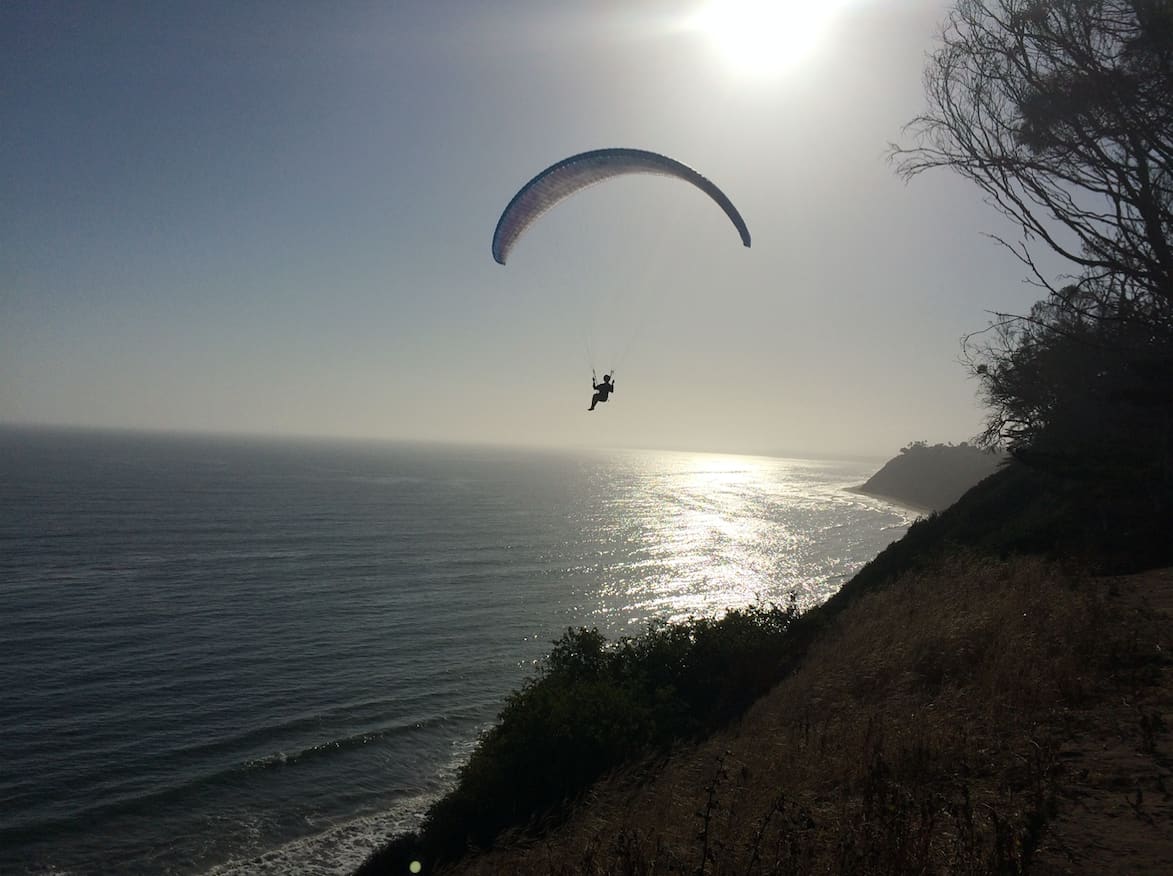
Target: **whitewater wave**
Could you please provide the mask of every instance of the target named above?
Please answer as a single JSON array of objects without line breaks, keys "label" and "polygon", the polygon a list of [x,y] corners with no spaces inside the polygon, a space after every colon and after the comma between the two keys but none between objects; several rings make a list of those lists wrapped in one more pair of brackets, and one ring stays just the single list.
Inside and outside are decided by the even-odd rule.
[{"label": "whitewater wave", "polygon": [[[395,837],[418,828],[429,808],[444,795],[445,790],[433,790],[407,796],[386,810],[328,824],[324,829],[254,855],[235,857],[206,871],[202,876],[275,876],[296,873],[300,876],[341,876],[352,873],[376,850]],[[458,770],[467,760],[476,743],[468,739],[453,743],[450,759],[441,769],[438,778],[443,789],[453,787]]]},{"label": "whitewater wave", "polygon": [[233,859],[206,871],[205,876],[274,876],[295,873],[305,876],[341,876],[352,873],[372,852],[395,836],[416,829],[429,806],[439,798],[439,792],[415,796],[403,801],[391,810],[363,816],[332,825],[316,834],[289,842],[254,857]]}]

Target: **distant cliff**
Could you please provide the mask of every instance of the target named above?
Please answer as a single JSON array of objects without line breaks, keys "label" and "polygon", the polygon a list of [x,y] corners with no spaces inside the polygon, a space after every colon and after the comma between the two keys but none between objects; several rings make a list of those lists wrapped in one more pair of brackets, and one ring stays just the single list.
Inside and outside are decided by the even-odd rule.
[{"label": "distant cliff", "polygon": [[920,440],[902,448],[899,455],[889,461],[858,490],[862,493],[888,498],[910,505],[931,510],[942,510],[951,505],[973,486],[994,472],[1006,457],[1002,454],[987,452],[965,443],[959,445],[945,444],[930,445]]}]

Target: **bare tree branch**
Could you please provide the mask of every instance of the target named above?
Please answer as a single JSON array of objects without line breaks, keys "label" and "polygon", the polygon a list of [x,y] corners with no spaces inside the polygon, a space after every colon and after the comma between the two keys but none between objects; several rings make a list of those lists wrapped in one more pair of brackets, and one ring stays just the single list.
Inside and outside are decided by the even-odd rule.
[{"label": "bare tree branch", "polygon": [[990,203],[1021,228],[1021,241],[998,240],[1026,265],[1040,285],[1054,292],[1054,283],[1039,275],[1033,249],[1040,244],[1094,277],[1114,276],[1117,294],[1173,308],[1173,5],[1168,0],[958,0],[927,68],[924,83],[930,108],[904,128],[913,145],[892,147],[890,157],[905,180],[934,168],[949,167],[978,185]]}]

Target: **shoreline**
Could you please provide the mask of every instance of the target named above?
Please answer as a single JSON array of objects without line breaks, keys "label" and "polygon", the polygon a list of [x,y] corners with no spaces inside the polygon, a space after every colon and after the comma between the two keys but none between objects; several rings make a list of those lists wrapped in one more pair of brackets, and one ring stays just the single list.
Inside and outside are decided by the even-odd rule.
[{"label": "shoreline", "polygon": [[938,510],[927,506],[921,505],[898,496],[873,492],[866,490],[861,486],[844,488],[848,492],[881,500],[898,506],[906,510],[915,512],[919,515],[926,517]]},{"label": "shoreline", "polygon": [[[1143,679],[1120,676],[1120,662],[1147,658],[1169,648],[1169,614],[1173,609],[1173,567],[1119,576],[1087,576],[1039,558],[995,559],[962,552],[898,574],[888,587],[864,595],[827,624],[800,666],[754,704],[742,718],[702,740],[626,766],[592,786],[551,831],[509,837],[451,863],[447,871],[460,876],[490,876],[499,872],[588,874],[602,862],[619,872],[686,871],[713,859],[733,873],[760,861],[760,849],[780,850],[776,872],[851,872],[842,851],[865,848],[897,872],[964,864],[976,871],[1037,868],[1046,871],[1108,872],[1127,861],[1129,872],[1162,873],[1173,856],[1173,804],[1160,781],[1170,738],[1152,722],[1173,705],[1173,664],[1164,661]],[[1078,641],[1083,660],[1048,658]],[[1039,667],[1039,673],[1022,673],[1023,662]],[[954,621],[943,632],[940,618]]]}]

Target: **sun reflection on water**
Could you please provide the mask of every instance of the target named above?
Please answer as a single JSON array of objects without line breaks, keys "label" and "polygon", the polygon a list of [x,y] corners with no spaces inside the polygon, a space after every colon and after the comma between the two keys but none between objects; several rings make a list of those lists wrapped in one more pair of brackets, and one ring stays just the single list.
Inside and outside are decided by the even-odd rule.
[{"label": "sun reflection on water", "polygon": [[652,617],[678,621],[694,616],[719,616],[727,610],[756,604],[785,603],[793,592],[802,607],[826,600],[853,571],[903,532],[913,518],[901,510],[845,490],[867,477],[868,465],[694,453],[633,454],[629,470],[608,473],[610,501],[596,511],[595,523],[605,536],[596,542],[596,553],[579,571],[593,582],[596,624],[639,628]]}]

